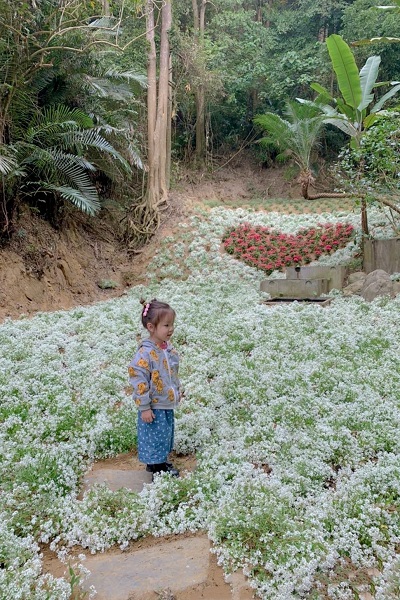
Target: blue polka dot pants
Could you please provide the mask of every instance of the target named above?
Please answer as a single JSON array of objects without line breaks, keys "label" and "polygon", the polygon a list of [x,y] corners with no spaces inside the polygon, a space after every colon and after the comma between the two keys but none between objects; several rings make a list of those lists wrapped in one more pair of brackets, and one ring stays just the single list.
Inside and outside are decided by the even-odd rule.
[{"label": "blue polka dot pants", "polygon": [[148,464],[159,464],[167,461],[168,455],[172,450],[174,441],[174,410],[160,409],[153,409],[155,419],[150,423],[143,422],[140,412],[138,412],[138,457],[141,462]]}]

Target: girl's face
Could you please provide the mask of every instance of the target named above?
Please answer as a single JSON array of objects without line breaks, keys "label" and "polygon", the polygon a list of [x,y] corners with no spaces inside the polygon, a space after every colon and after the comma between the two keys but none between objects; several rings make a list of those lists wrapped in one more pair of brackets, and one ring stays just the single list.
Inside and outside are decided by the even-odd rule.
[{"label": "girl's face", "polygon": [[161,344],[169,341],[174,331],[174,326],[175,316],[173,312],[169,312],[160,319],[159,323],[155,327],[152,323],[148,323],[147,327],[150,333],[150,339],[157,344]]}]

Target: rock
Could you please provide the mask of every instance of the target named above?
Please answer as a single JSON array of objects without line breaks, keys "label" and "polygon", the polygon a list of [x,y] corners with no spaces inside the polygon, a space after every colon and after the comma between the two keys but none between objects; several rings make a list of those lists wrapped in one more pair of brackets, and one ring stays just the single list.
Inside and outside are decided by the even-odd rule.
[{"label": "rock", "polygon": [[379,296],[386,296],[395,297],[393,282],[390,278],[389,274],[382,270],[378,269],[368,274],[365,280],[360,293],[363,298],[368,301],[372,301]]},{"label": "rock", "polygon": [[381,269],[376,269],[378,270],[373,271],[366,276],[364,282],[366,287],[371,283],[375,282],[377,280],[382,279],[387,281],[391,281],[390,276],[387,272]]},{"label": "rock", "polygon": [[393,292],[396,297],[399,293],[400,295],[400,281],[393,281]]},{"label": "rock", "polygon": [[358,281],[355,281],[344,288],[343,289],[343,295],[346,296],[356,295],[360,295],[361,291],[363,287],[364,281],[363,279],[359,279]]},{"label": "rock", "polygon": [[363,283],[367,276],[366,273],[358,271],[358,272],[351,273],[348,277],[347,280],[348,285],[361,281],[362,281]]}]

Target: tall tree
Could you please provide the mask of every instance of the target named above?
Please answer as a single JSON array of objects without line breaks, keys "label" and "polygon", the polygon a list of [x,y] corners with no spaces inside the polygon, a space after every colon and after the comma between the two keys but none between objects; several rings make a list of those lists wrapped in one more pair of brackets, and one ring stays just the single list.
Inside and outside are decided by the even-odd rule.
[{"label": "tall tree", "polygon": [[[132,205],[128,219],[128,240],[130,249],[134,251],[158,229],[160,222],[160,206],[167,202],[168,195],[171,154],[171,112],[170,91],[171,75],[170,71],[171,63],[169,33],[172,22],[171,0],[164,0],[160,8],[153,0],[146,0],[145,8],[146,20],[146,36],[148,44],[147,63],[147,77],[148,81],[147,102],[147,183],[145,192],[141,201]],[[159,31],[159,47],[156,42],[156,31]]]},{"label": "tall tree", "polygon": [[[205,92],[204,83],[199,81],[195,89],[196,107],[196,139],[195,154],[198,162],[203,162],[205,157],[206,147],[205,114]],[[205,14],[208,0],[192,0],[194,33],[196,52],[197,56],[204,56]]]},{"label": "tall tree", "polygon": [[[169,35],[172,19],[171,0],[165,0],[160,10],[161,23],[159,61],[157,61],[157,51],[155,39],[155,11],[158,10],[152,0],[147,0],[147,38],[149,43],[148,64],[148,98],[147,102],[148,110],[148,184],[146,194],[148,205],[155,208],[167,200],[168,191],[167,174],[169,170],[170,156],[167,156],[167,142],[169,135],[170,122],[168,121],[169,107],[170,58]],[[157,80],[157,66],[159,67]]]}]

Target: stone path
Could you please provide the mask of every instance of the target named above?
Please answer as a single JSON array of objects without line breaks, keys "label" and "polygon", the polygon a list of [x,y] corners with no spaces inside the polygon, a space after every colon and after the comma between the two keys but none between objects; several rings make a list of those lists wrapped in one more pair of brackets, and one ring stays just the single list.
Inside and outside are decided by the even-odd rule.
[{"label": "stone path", "polygon": [[[89,591],[93,585],[97,592],[94,600],[252,600],[254,595],[245,578],[241,572],[232,573],[225,581],[222,569],[218,566],[215,555],[210,552],[211,546],[209,539],[203,534],[197,534],[153,539],[147,538],[138,540],[125,552],[115,549],[95,555],[87,554],[83,564],[91,575],[82,583],[82,592]],[[139,492],[144,484],[151,483],[151,475],[130,455],[114,458],[95,464],[93,470],[86,474],[83,483],[83,491],[87,490],[95,484],[105,484],[114,491],[123,487]],[[59,561],[53,553],[45,552],[44,570],[58,577],[64,576],[68,579],[67,567]],[[367,592],[359,591],[360,600],[373,600],[373,596]],[[76,554],[86,554],[80,549]],[[349,574],[350,580],[357,576]]]},{"label": "stone path", "polygon": [[113,470],[105,468],[100,468],[90,472],[84,477],[83,486],[84,491],[85,491],[95,484],[106,484],[113,492],[123,487],[138,492],[142,491],[144,483],[151,483],[152,479],[152,475],[145,470]]},{"label": "stone path", "polygon": [[208,539],[202,536],[167,542],[154,547],[136,551],[129,554],[114,554],[106,558],[102,554],[89,557],[84,564],[91,572],[90,578],[84,583],[84,589],[89,589],[93,584],[98,592],[95,600],[126,600],[134,594],[135,599],[146,593],[158,590],[170,589],[176,592],[192,587],[197,586],[205,581],[208,575],[209,553],[210,546]]},{"label": "stone path", "polygon": [[[123,552],[116,549],[100,554],[93,555],[87,554],[83,564],[91,574],[82,584],[83,591],[88,591],[93,585],[97,591],[96,600],[252,600],[253,593],[242,574],[236,573],[225,581],[222,569],[217,564],[216,557],[210,553],[210,542],[205,534],[198,534],[191,536],[170,536],[165,540],[161,538],[153,540],[146,539],[135,542],[129,550]],[[123,487],[139,492],[145,484],[151,483],[151,475],[144,470],[142,466],[135,465],[131,458],[114,463],[110,460],[95,465],[92,471],[87,473],[83,482],[83,492],[95,484],[105,484],[114,491]],[[59,562],[55,555],[45,554],[44,569],[58,577],[66,575],[66,567]],[[77,554],[85,554],[82,550]]]}]

